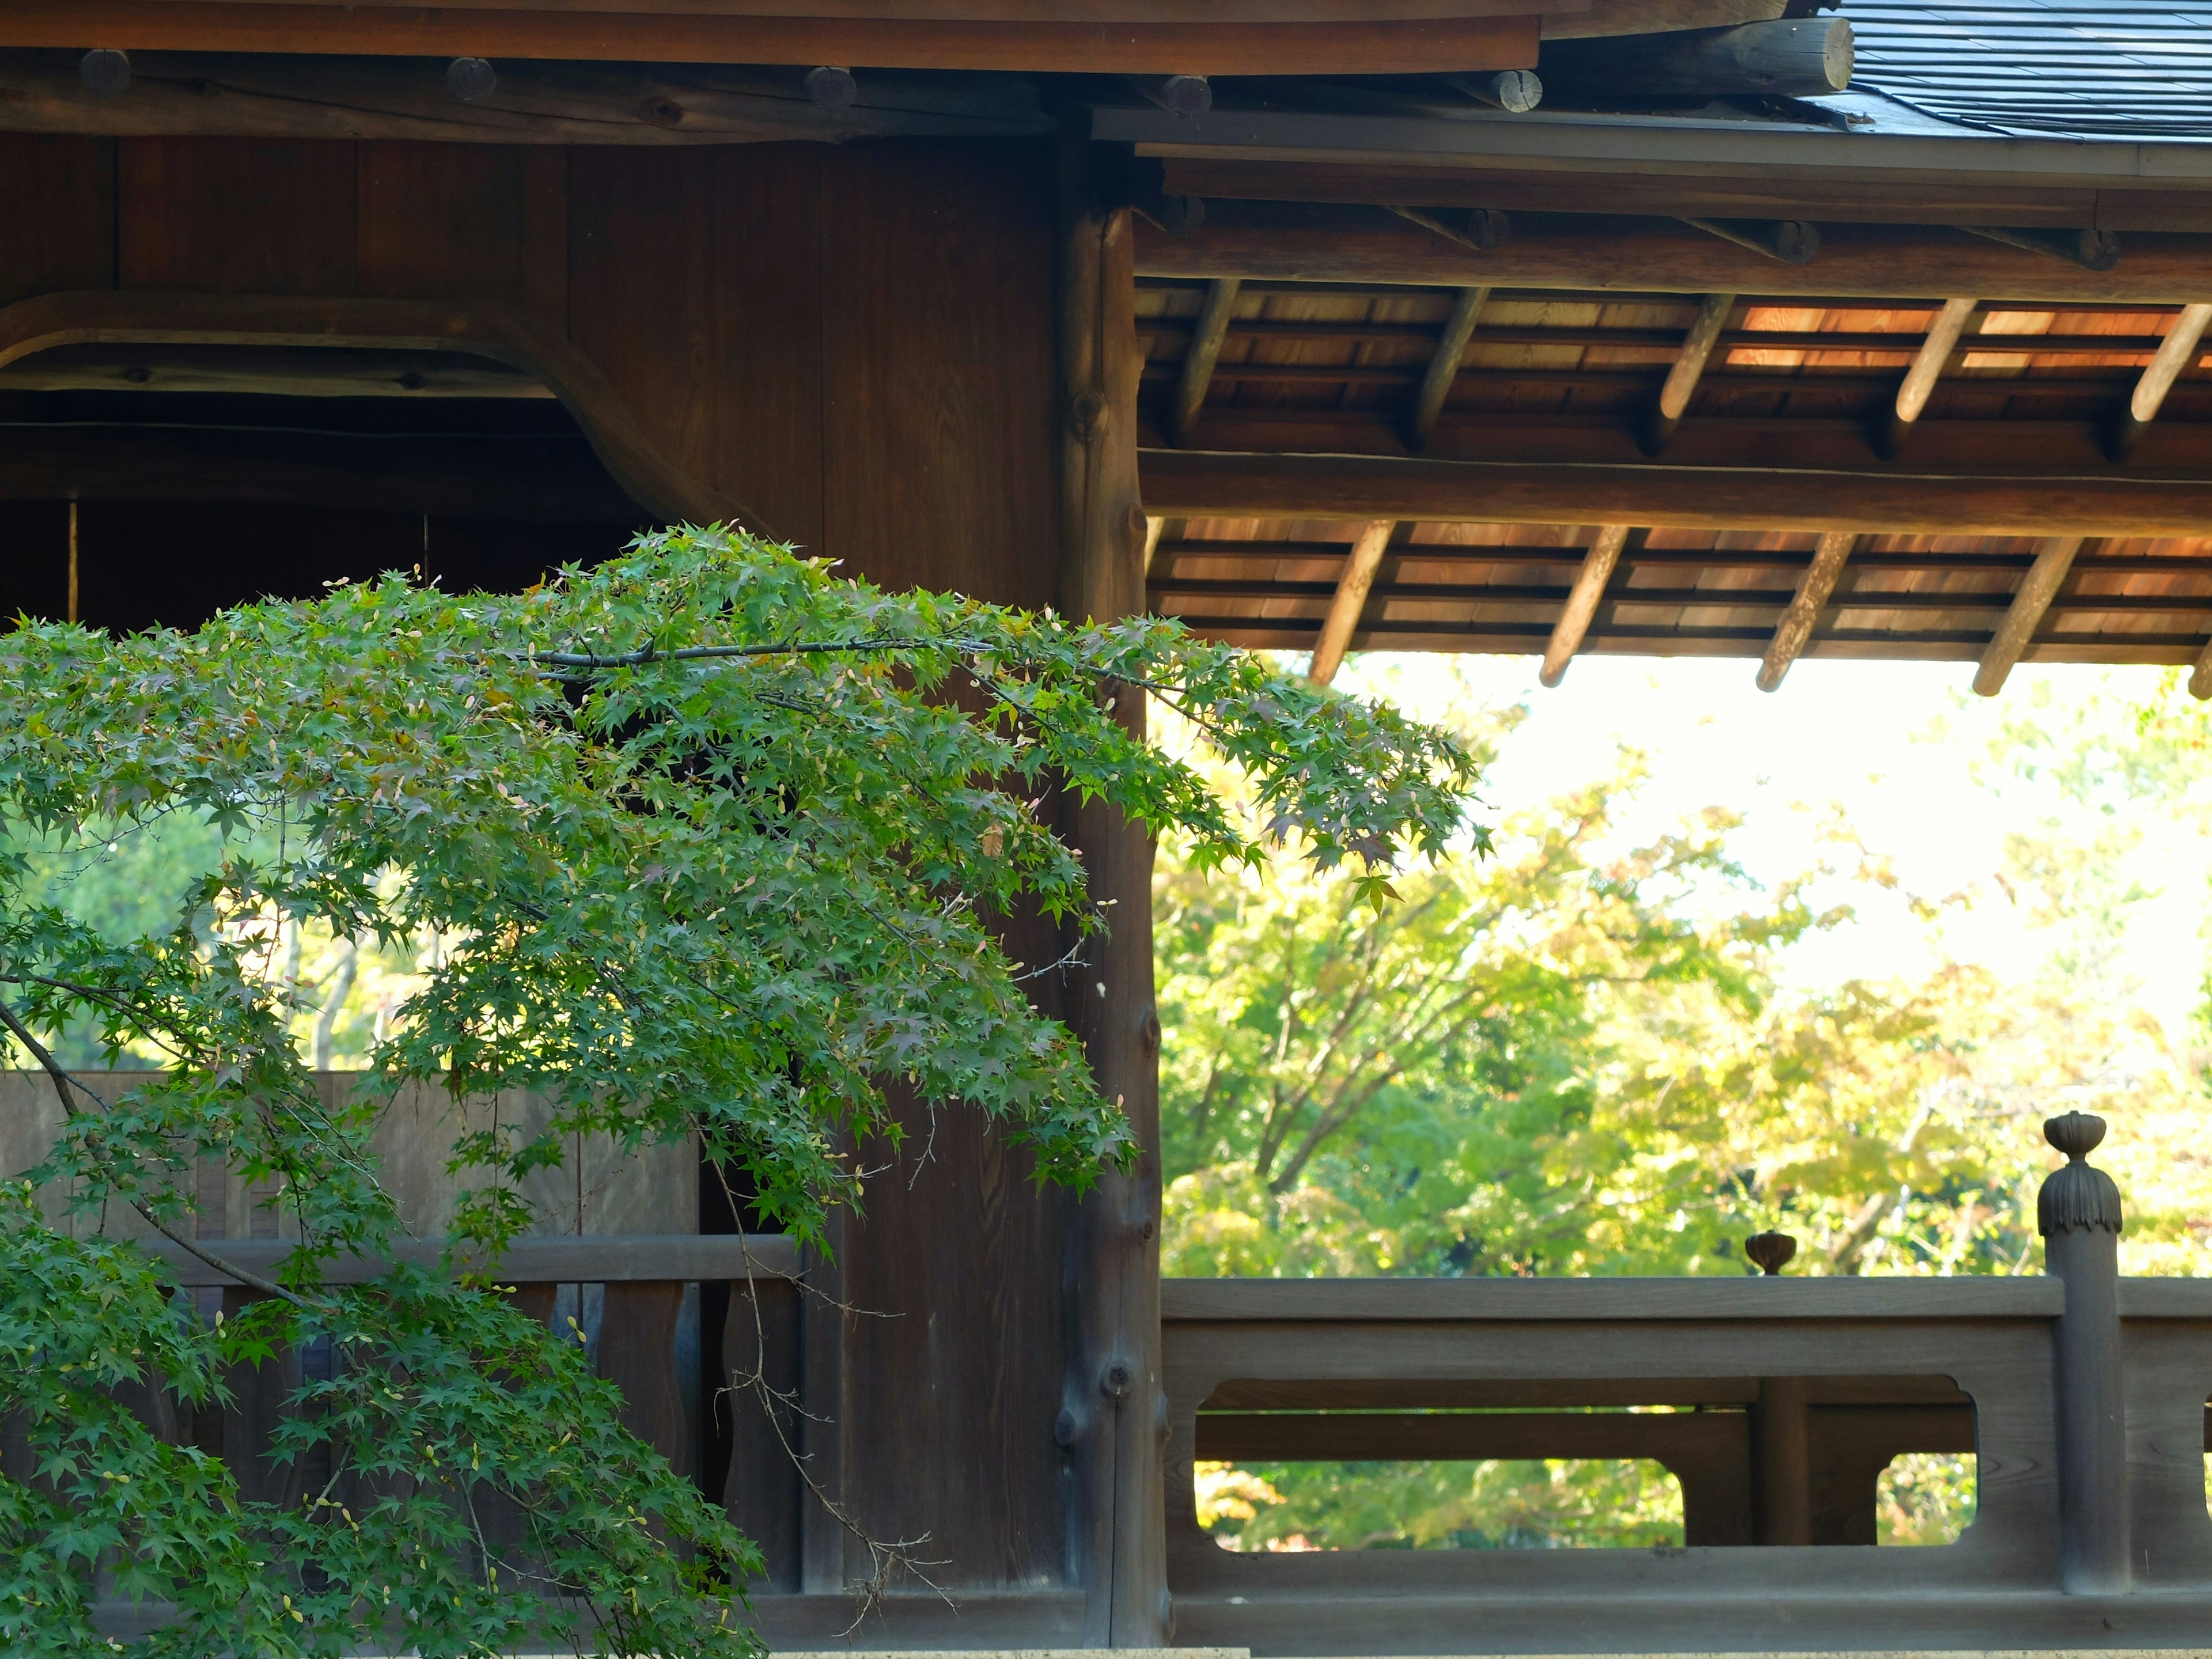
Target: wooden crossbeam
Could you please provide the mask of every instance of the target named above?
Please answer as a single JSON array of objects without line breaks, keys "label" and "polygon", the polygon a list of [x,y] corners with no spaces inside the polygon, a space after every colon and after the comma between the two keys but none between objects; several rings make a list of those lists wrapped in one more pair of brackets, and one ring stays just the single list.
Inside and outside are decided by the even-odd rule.
[{"label": "wooden crossbeam", "polygon": [[2154,419],[2177,379],[2197,361],[2207,325],[2212,324],[2212,304],[2196,302],[2183,307],[2135,386],[2127,408],[2111,434],[2109,452],[2114,460],[2124,460],[2133,451],[2145,428]]},{"label": "wooden crossbeam", "polygon": [[1717,344],[1721,339],[1738,297],[1732,293],[1706,295],[1691,326],[1683,339],[1641,438],[1644,452],[1656,456],[1664,450],[1685,415]]},{"label": "wooden crossbeam", "polygon": [[2084,538],[2077,536],[2045,538],[2005,617],[1982,654],[1972,684],[1976,693],[1985,697],[1996,695],[2027,646],[2067,577]]},{"label": "wooden crossbeam", "polygon": [[1168,430],[1174,443],[1186,444],[1204,404],[1231,323],[1241,283],[1232,276],[1211,283],[1189,340],[1170,408]]},{"label": "wooden crossbeam", "polygon": [[1185,280],[1231,275],[1256,279],[1458,287],[1478,282],[1504,287],[1698,294],[1729,291],[1777,296],[1851,296],[1925,302],[1945,289],[2039,303],[2122,301],[2168,306],[2203,292],[2212,235],[2194,232],[2136,237],[2118,264],[2100,272],[1948,229],[1890,224],[1823,224],[1820,258],[1804,266],[1784,264],[1666,219],[1528,215],[1516,221],[1512,239],[1489,252],[1475,252],[1374,208],[1210,198],[1205,225],[1181,239],[1146,230],[1139,237],[1139,274]]},{"label": "wooden crossbeam", "polygon": [[1627,541],[1631,526],[1625,525],[1602,525],[1593,541],[1547,643],[1539,679],[1546,687],[1559,685],[1573,657],[1578,652]]},{"label": "wooden crossbeam", "polygon": [[1425,447],[1459,374],[1467,349],[1491,290],[1486,286],[1461,288],[1417,392],[1404,428],[1404,438],[1409,449],[1418,452]]},{"label": "wooden crossbeam", "polygon": [[1898,453],[1906,435],[1923,413],[1939,379],[1955,353],[1961,336],[1973,321],[1980,303],[1978,299],[1948,299],[1933,319],[1900,384],[1886,421],[1875,437],[1875,447],[1886,457]]},{"label": "wooden crossbeam", "polygon": [[2212,520],[2212,480],[2045,472],[2016,476],[1826,467],[1439,460],[1338,454],[1270,454],[1145,450],[1140,458],[1145,498],[1152,511],[1179,516],[1569,525],[1612,521],[1667,528],[2024,536],[2197,537]]},{"label": "wooden crossbeam", "polygon": [[1850,532],[1824,532],[1767,649],[1755,683],[1762,691],[1778,690],[1790,665],[1803,651],[1859,538]]},{"label": "wooden crossbeam", "polygon": [[1336,673],[1356,629],[1385,551],[1396,528],[1396,520],[1383,519],[1370,524],[1352,547],[1310,659],[1308,678],[1315,685],[1327,686]]}]

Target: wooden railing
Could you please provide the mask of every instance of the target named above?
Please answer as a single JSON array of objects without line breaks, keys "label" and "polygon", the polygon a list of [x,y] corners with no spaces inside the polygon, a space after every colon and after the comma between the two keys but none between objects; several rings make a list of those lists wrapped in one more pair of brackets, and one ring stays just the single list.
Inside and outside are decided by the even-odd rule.
[{"label": "wooden railing", "polygon": [[[1163,1300],[1170,1574],[1178,1643],[1287,1655],[2191,1646],[2212,1626],[2212,1521],[2206,1498],[2207,1401],[2212,1392],[2212,1281],[2123,1279],[2117,1275],[2118,1193],[2079,1156],[2094,1141],[2057,1119],[2050,1133],[2075,1161],[2045,1185],[2046,1278],[1167,1282]],[[1193,1460],[1406,1460],[1539,1457],[1651,1458],[1680,1479],[1686,1547],[1233,1553],[1200,1530],[1193,1503]],[[1875,1483],[1893,1457],[1911,1451],[1975,1453],[1979,1499],[1972,1522],[1950,1546],[1874,1548]]]}]

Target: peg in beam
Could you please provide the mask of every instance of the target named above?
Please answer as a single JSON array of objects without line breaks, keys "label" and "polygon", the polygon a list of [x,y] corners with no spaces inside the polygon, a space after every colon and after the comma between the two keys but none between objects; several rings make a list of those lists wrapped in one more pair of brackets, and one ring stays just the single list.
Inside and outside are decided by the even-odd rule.
[{"label": "peg in beam", "polygon": [[83,85],[95,96],[103,98],[118,96],[128,88],[131,79],[131,64],[126,52],[111,48],[94,48],[83,53],[78,69]]},{"label": "peg in beam", "polygon": [[457,57],[449,63],[446,71],[446,82],[449,94],[459,102],[472,105],[480,103],[490,98],[497,89],[498,76],[493,65],[485,58],[472,57]]},{"label": "peg in beam", "polygon": [[1770,1230],[1751,1236],[1745,1240],[1743,1248],[1747,1259],[1759,1269],[1762,1276],[1779,1276],[1796,1253],[1797,1241],[1793,1235]]},{"label": "peg in beam", "polygon": [[1525,113],[1538,107],[1543,98],[1543,83],[1534,70],[1510,70],[1503,71],[1454,74],[1445,77],[1449,85],[1473,100],[1510,112]]},{"label": "peg in beam", "polygon": [[1143,97],[1188,121],[1194,123],[1210,112],[1212,102],[1211,85],[1206,76],[1190,74],[1131,76],[1131,84]]},{"label": "peg in beam", "polygon": [[842,66],[825,65],[811,68],[803,78],[803,86],[811,104],[830,115],[842,115],[851,109],[857,97],[857,82],[850,70]]}]

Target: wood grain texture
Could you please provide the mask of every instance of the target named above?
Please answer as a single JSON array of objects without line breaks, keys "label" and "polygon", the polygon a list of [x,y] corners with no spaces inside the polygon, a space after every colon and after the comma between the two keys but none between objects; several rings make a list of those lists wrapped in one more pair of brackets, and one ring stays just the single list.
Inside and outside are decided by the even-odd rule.
[{"label": "wood grain texture", "polygon": [[720,1497],[731,1521],[761,1548],[767,1571],[763,1589],[787,1595],[800,1589],[799,1547],[802,1507],[811,1503],[793,1457],[801,1450],[801,1431],[796,1405],[801,1368],[799,1292],[791,1285],[762,1282],[732,1291],[726,1319],[715,1407],[725,1418],[731,1440],[728,1470]]},{"label": "wood grain texture", "polygon": [[624,1400],[623,1426],[661,1453],[678,1474],[691,1474],[692,1446],[684,1418],[675,1353],[676,1325],[684,1291],[682,1282],[659,1280],[612,1283],[606,1285],[597,1347],[599,1374],[619,1387]]},{"label": "wood grain texture", "polygon": [[143,51],[344,53],[686,63],[781,64],[1040,72],[1254,74],[1401,73],[1534,67],[1541,20],[1534,14],[1352,23],[1197,23],[934,22],[917,20],[716,16],[678,11],[524,11],[404,4],[357,8],[233,0],[15,0],[0,16],[0,46],[78,47],[94,35]]},{"label": "wood grain texture", "polygon": [[530,309],[524,222],[528,172],[533,152],[522,148],[377,141],[356,145],[357,206],[357,289],[364,295],[394,298],[480,299],[520,318]]},{"label": "wood grain texture", "polygon": [[[785,1279],[799,1272],[799,1253],[793,1241],[782,1235],[712,1236],[675,1234],[659,1236],[592,1234],[562,1237],[527,1237],[516,1240],[493,1270],[502,1283],[534,1288],[553,1284],[761,1279],[765,1282]],[[228,1285],[239,1282],[164,1240],[148,1239],[143,1247],[167,1265],[166,1278],[185,1286]],[[226,1240],[210,1247],[222,1261],[270,1278],[292,1246],[288,1240]],[[323,1265],[320,1277],[329,1284],[362,1284],[378,1276],[389,1265],[384,1259],[341,1256]],[[445,1247],[442,1243],[426,1243],[401,1248],[396,1258],[419,1267],[435,1267]]]},{"label": "wood grain texture", "polygon": [[356,291],[356,152],[351,144],[306,142],[143,138],[118,141],[118,285],[125,289],[188,290],[218,294],[349,295]]},{"label": "wood grain texture", "polygon": [[676,467],[750,507],[768,532],[816,554],[830,553],[824,532],[821,156],[813,146],[775,146],[680,153],[580,149],[568,155],[568,328],[578,348],[617,387],[647,436]]}]

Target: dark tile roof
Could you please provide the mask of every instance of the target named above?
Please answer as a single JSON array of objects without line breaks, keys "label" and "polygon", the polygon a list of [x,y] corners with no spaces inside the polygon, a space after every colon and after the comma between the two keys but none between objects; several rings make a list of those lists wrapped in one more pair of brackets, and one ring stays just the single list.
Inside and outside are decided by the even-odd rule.
[{"label": "dark tile roof", "polygon": [[2212,139],[2212,2],[2153,3],[2148,0],[1844,0],[1839,9],[1853,24],[1857,52],[1855,85],[1878,90],[1931,114],[1997,132],[2101,137]]}]

